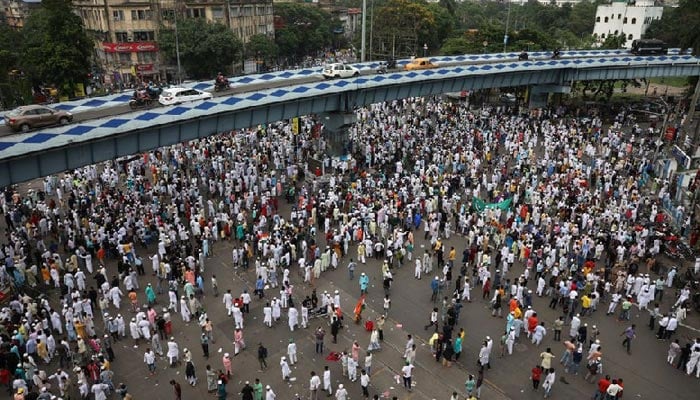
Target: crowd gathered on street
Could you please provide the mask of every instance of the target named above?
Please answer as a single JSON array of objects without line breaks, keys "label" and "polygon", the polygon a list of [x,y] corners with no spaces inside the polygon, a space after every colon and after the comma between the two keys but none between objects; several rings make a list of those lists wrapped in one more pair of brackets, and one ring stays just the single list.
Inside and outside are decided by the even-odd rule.
[{"label": "crowd gathered on street", "polygon": [[[675,190],[668,182],[652,179],[647,143],[654,130],[628,124],[623,111],[609,123],[560,107],[523,114],[499,106],[476,109],[435,97],[398,100],[358,109],[345,156],[330,157],[322,125],[313,117],[302,118],[298,134],[284,121],[163,148],[152,152],[50,176],[25,191],[6,187],[0,199],[6,235],[0,240],[1,282],[9,295],[0,314],[0,382],[15,400],[86,399],[104,400],[115,392],[124,400],[137,397],[111,365],[124,342],[139,355],[132,365],[155,377],[164,364],[183,371],[182,378],[168,381],[176,400],[198,384],[219,399],[269,400],[292,398],[285,388],[267,384],[268,369],[277,368],[284,382],[296,380],[292,367],[303,361],[291,332],[307,329],[317,353],[336,362],[314,364],[297,398],[346,400],[353,393],[378,400],[386,389],[372,385],[373,356],[383,348],[385,323],[392,317],[392,294],[402,289],[398,277],[425,281],[426,325],[408,328],[404,349],[392,360],[398,386],[413,392],[418,347],[415,336],[426,332],[431,356],[446,369],[456,365],[466,370],[458,390],[434,394],[435,398],[479,399],[493,360],[511,357],[518,343],[540,359],[530,372],[531,387],[546,399],[556,393],[558,383],[579,375],[591,385],[591,399],[610,400],[622,397],[625,378],[608,372],[604,347],[621,346],[634,357],[637,335],[653,335],[669,344],[667,363],[695,379],[700,377],[700,338],[688,342],[676,333],[699,299],[693,283],[700,271],[700,259],[684,268],[669,268],[661,262],[667,226],[662,203]],[[482,339],[467,335],[470,328],[460,316],[474,302],[486,302],[491,318],[503,318],[503,328]],[[320,289],[326,272],[342,268],[358,286],[353,303],[341,304],[341,293]],[[224,242],[233,246],[226,265],[240,277],[233,285],[219,281],[209,261]],[[245,335],[252,324],[269,327],[283,342],[284,357],[267,361],[271,345]],[[355,340],[344,352],[332,353],[323,344],[336,342],[353,321],[369,332],[365,344]],[[623,320],[619,343],[602,343],[596,323],[606,317]],[[235,357],[245,350],[256,353],[260,376],[238,370]],[[178,326],[198,324],[201,349],[185,348]],[[211,309],[225,309],[230,333],[219,338]],[[537,315],[553,309],[560,316],[551,324]],[[367,310],[369,296],[378,299],[381,309]],[[462,356],[467,340],[480,351]],[[234,373],[245,377],[242,387],[231,382]],[[649,313],[642,323],[631,315],[633,311]],[[369,290],[371,280],[381,281],[382,291]],[[207,364],[196,362],[201,353]]]}]

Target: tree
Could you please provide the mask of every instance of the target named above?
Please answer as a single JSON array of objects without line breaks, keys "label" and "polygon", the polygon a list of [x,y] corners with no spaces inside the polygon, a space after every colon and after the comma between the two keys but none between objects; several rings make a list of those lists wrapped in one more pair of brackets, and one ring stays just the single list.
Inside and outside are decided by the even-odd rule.
[{"label": "tree", "polygon": [[601,46],[602,49],[618,49],[623,48],[627,40],[625,33],[617,35],[611,34],[607,36]]},{"label": "tree", "polygon": [[[223,71],[230,71],[234,61],[241,59],[242,43],[234,33],[225,24],[207,22],[204,18],[186,18],[177,21],[180,61],[188,76],[197,79],[209,78]],[[161,27],[158,36],[158,43],[162,53],[172,62],[176,62],[176,45],[174,29]]]},{"label": "tree", "polygon": [[283,22],[283,27],[276,29],[275,42],[278,47],[280,56],[288,59],[289,62],[295,62],[307,55],[314,55],[333,44],[334,36],[333,30],[343,25],[337,18],[333,18],[329,13],[312,5],[295,3],[281,3],[275,5],[275,13]]},{"label": "tree", "polygon": [[262,61],[269,64],[275,62],[278,52],[278,48],[275,42],[267,36],[262,34],[256,34],[251,37],[245,48],[246,56],[251,56]]},{"label": "tree", "polygon": [[441,44],[437,42],[436,30],[437,26],[435,15],[423,0],[388,0],[385,4],[377,9],[375,13],[373,53],[378,54],[396,55],[396,56],[422,53],[423,44],[428,44],[430,49],[437,48]]},{"label": "tree", "polygon": [[68,93],[72,94],[77,84],[85,80],[90,70],[92,54],[94,46],[93,42],[84,31],[81,19],[71,10],[71,0],[43,0],[40,9],[30,14],[22,30],[23,40],[20,57],[20,65],[25,73],[38,83],[55,83],[59,89],[68,89]]},{"label": "tree", "polygon": [[661,19],[653,21],[645,33],[644,38],[656,38],[665,41],[669,46],[685,48],[692,48],[697,53],[700,49],[700,30],[697,29],[697,21],[700,20],[700,2],[693,0],[681,0],[678,7],[671,8],[671,7],[664,8],[664,12]]},{"label": "tree", "polygon": [[4,25],[0,25],[0,82],[4,82],[8,80],[8,75],[12,70],[17,68],[20,56],[21,40],[21,36],[18,32],[3,24]]}]

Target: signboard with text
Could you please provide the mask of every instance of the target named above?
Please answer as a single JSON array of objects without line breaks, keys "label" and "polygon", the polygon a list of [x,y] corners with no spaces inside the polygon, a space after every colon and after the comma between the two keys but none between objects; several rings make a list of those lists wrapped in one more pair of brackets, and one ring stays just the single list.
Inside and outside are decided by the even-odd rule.
[{"label": "signboard with text", "polygon": [[102,49],[107,53],[121,53],[144,52],[154,52],[158,51],[158,45],[154,42],[138,42],[118,43],[102,42]]}]

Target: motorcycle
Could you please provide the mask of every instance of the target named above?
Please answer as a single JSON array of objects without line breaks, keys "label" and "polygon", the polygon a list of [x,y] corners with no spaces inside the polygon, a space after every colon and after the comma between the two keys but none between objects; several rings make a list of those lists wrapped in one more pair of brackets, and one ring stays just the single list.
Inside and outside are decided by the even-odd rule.
[{"label": "motorcycle", "polygon": [[376,72],[378,74],[382,74],[387,73],[387,67],[385,63],[384,62],[380,62],[378,68]]},{"label": "motorcycle", "polygon": [[155,100],[146,95],[140,95],[138,96],[132,97],[132,98],[129,102],[129,107],[132,109],[136,109],[148,107],[152,105],[154,101]]},{"label": "motorcycle", "polygon": [[228,79],[224,79],[222,80],[218,80],[215,82],[215,86],[214,88],[215,92],[223,91],[231,89],[230,88],[229,81]]},{"label": "motorcycle", "polygon": [[558,49],[557,49],[553,51],[551,59],[560,59],[561,57],[561,51]]}]

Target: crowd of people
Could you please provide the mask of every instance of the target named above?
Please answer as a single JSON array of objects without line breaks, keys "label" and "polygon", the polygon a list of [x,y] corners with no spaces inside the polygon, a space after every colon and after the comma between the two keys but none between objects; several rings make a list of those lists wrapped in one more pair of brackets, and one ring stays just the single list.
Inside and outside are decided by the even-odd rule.
[{"label": "crowd of people", "polygon": [[[344,382],[335,388],[329,367],[312,372],[306,387],[314,400],[322,393],[344,400],[357,380],[365,399],[382,393],[371,385],[372,356],[381,346],[395,275],[403,265],[412,265],[415,279],[429,278],[434,306],[428,317],[432,355],[446,366],[459,361],[466,337],[458,316],[480,289],[495,318],[506,316],[503,332],[493,332],[502,356],[508,357],[523,334],[538,348],[551,329],[556,342],[564,331],[563,370],[555,371],[556,354],[548,347],[532,372],[532,388],[550,396],[558,374],[577,374],[583,362],[587,381],[597,382],[596,400],[622,397],[623,378],[611,379],[603,370],[604,357],[594,320],[604,318],[598,308],[607,306],[607,314],[628,322],[632,306],[650,312],[649,326],[661,339],[671,341],[668,362],[700,377],[700,339],[686,344],[674,335],[693,301],[690,282],[669,302],[680,273],[674,269],[655,279],[662,242],[653,232],[662,212],[658,205],[672,190],[667,183],[647,183],[651,167],[643,142],[648,132],[636,126],[623,126],[623,113],[607,127],[600,119],[563,117],[567,109],[547,109],[525,115],[489,106],[476,111],[438,98],[412,98],[360,108],[350,134],[348,157],[327,157],[322,127],[312,118],[303,118],[299,135],[293,135],[291,125],[280,122],[169,147],[135,157],[89,166],[51,177],[24,193],[8,187],[0,200],[7,230],[0,253],[4,262],[0,279],[15,293],[1,313],[0,380],[17,400],[67,398],[73,393],[102,400],[113,392],[133,398],[112,367],[115,343],[129,339],[152,375],[161,356],[173,367],[185,366],[185,382],[194,387],[199,381],[191,349],[181,348],[173,326],[194,322],[201,327],[200,345],[206,358],[216,338],[203,296],[205,290],[219,296],[219,282],[207,263],[223,240],[233,244],[230,267],[252,277],[253,284],[239,293],[223,290],[217,302],[233,320],[233,350],[203,368],[207,391],[226,399],[235,355],[246,347],[244,336],[252,309],[269,328],[285,317],[290,332],[309,326],[309,317],[327,317],[333,341],[350,319],[361,320],[369,279],[364,271],[358,276],[359,300],[352,313],[343,313],[339,293],[315,292],[324,272],[346,267],[351,280],[358,264],[379,263],[376,274],[383,284],[381,315],[365,327],[372,333],[366,351],[355,341],[349,351],[338,354]],[[487,335],[478,354],[478,370],[465,380],[465,393],[454,393],[452,398],[478,398],[491,362],[494,340]],[[395,370],[410,391],[417,346],[411,334]],[[235,389],[245,399],[276,399],[274,389],[258,380]],[[288,380],[298,355],[295,341],[285,338],[288,353],[279,361],[282,379]],[[538,318],[536,308],[547,305],[561,314],[551,328]],[[628,353],[637,335],[636,325],[631,323],[622,335]],[[313,330],[317,353],[324,353],[325,328]],[[267,369],[267,349],[261,342],[256,349],[261,369]],[[183,392],[179,381],[170,381],[177,400]],[[294,287],[314,288],[309,296]],[[324,168],[309,167],[315,158]]]}]

